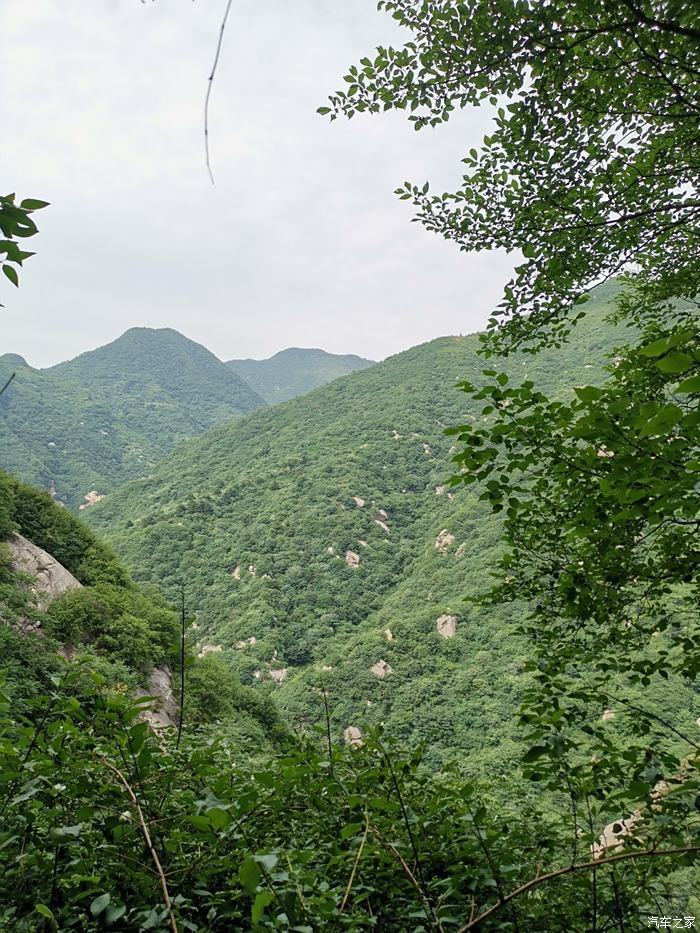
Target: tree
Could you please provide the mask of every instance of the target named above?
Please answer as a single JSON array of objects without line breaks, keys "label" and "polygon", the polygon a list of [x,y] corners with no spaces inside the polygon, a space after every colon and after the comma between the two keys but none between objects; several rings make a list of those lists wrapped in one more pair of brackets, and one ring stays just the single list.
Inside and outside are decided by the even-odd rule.
[{"label": "tree", "polygon": [[[330,107],[320,108],[332,117],[392,109],[408,110],[416,130],[448,121],[456,109],[488,102],[498,109],[493,133],[463,157],[466,173],[460,190],[435,196],[427,188],[406,183],[397,193],[415,203],[422,224],[467,250],[520,249],[525,256],[493,322],[492,343],[503,348],[559,339],[572,319],[571,304],[582,299],[592,284],[634,265],[639,283],[654,284],[656,299],[697,296],[699,280],[700,193],[698,189],[700,126],[700,8],[690,0],[471,0],[457,4],[446,0],[384,0],[378,4],[413,34],[402,49],[379,47],[374,59],[365,58],[344,77],[348,87],[330,97]],[[495,325],[504,317],[510,324],[496,333]]]},{"label": "tree", "polygon": [[16,204],[16,199],[14,194],[0,196],[0,234],[4,237],[0,241],[0,267],[7,278],[17,287],[19,283],[18,268],[22,266],[25,259],[35,254],[21,249],[17,241],[35,235],[38,231],[35,222],[30,215],[35,211],[48,205],[49,203],[35,199],[24,199],[20,204]]},{"label": "tree", "polygon": [[[698,745],[660,703],[664,683],[679,675],[694,682],[700,670],[698,611],[699,566],[700,376],[700,7],[689,0],[473,0],[467,2],[388,0],[379,4],[412,34],[402,48],[383,48],[349,69],[345,87],[320,112],[336,117],[393,109],[407,110],[416,130],[446,122],[458,108],[489,102],[496,109],[493,132],[463,158],[466,170],[460,189],[438,195],[407,181],[396,194],[413,202],[422,225],[466,250],[517,249],[524,255],[483,340],[486,357],[560,344],[582,314],[592,286],[620,275],[615,316],[628,329],[604,387],[580,386],[566,399],[549,400],[530,382],[512,386],[504,373],[485,369],[485,384],[461,386],[484,404],[482,425],[452,428],[461,443],[453,484],[481,482],[483,498],[504,515],[508,549],[497,585],[483,597],[487,604],[523,600],[529,608],[533,685],[521,712],[533,744],[523,760],[527,774],[570,798],[573,829],[601,827],[609,817],[635,817],[617,830],[629,846],[663,838],[688,852],[697,841],[696,781]],[[602,893],[592,872],[590,921],[595,929]],[[628,712],[626,731],[613,729],[614,708]],[[613,877],[608,896],[620,896]],[[672,788],[673,806],[661,801]]]}]

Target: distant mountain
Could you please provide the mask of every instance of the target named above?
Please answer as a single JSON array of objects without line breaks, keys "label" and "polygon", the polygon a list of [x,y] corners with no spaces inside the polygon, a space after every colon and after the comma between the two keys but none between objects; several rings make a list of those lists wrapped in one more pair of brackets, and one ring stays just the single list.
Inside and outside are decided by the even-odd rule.
[{"label": "distant mountain", "polygon": [[[525,649],[513,632],[526,609],[515,604],[486,610],[464,599],[488,588],[501,551],[501,520],[490,512],[475,486],[450,488],[452,439],[443,435],[446,426],[483,420],[483,405],[454,388],[460,378],[478,382],[489,362],[478,355],[478,336],[440,338],[323,386],[310,394],[216,428],[182,446],[147,478],[127,485],[87,512],[90,524],[99,529],[139,579],[162,586],[174,598],[185,582],[189,609],[197,618],[197,639],[236,670],[245,684],[273,685],[280,707],[292,725],[304,729],[324,720],[322,685],[326,687],[334,736],[346,729],[384,722],[387,731],[408,743],[425,742],[432,762],[455,758],[475,773],[506,771],[518,761],[523,736],[514,715],[527,676],[521,659]],[[499,363],[516,383],[528,378],[551,398],[570,393],[572,386],[601,381],[608,356],[625,337],[605,319],[606,308],[595,300],[565,346],[534,355],[514,354]],[[690,701],[686,723],[692,728]]]},{"label": "distant mountain", "polygon": [[102,496],[124,481],[144,475],[181,441],[202,433],[216,424],[264,406],[264,400],[207,349],[171,329],[132,328],[112,343],[45,370],[32,369],[22,358],[10,353],[0,357],[0,386],[15,371],[16,378],[0,399],[0,467],[53,492],[59,500],[76,509],[91,491]]},{"label": "distant mountain", "polygon": [[277,353],[269,359],[259,360],[252,359],[232,360],[225,363],[270,404],[281,402],[304,394],[343,375],[375,365],[373,361],[354,355],[335,355],[320,349],[289,348]]}]

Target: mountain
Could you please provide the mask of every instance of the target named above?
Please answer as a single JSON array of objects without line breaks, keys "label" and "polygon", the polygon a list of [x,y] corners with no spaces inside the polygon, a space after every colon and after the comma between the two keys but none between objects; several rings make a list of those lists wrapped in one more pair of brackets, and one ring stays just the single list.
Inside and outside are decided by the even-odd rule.
[{"label": "mountain", "polygon": [[0,385],[15,371],[15,379],[0,399],[0,465],[24,479],[50,489],[59,500],[74,508],[87,504],[85,497],[92,492],[91,500],[110,491],[118,484],[146,473],[181,441],[194,436],[216,424],[263,406],[265,401],[208,350],[171,329],[132,328],[112,343],[45,370],[32,369],[22,358],[10,353],[0,357]]},{"label": "mountain", "polygon": [[343,375],[375,365],[373,361],[354,355],[335,355],[319,349],[288,348],[265,360],[245,359],[227,361],[227,365],[242,378],[271,405],[304,394]]},{"label": "mountain", "polygon": [[[499,521],[479,499],[478,489],[449,487],[451,442],[443,433],[445,426],[482,419],[481,406],[454,387],[459,379],[477,380],[487,364],[477,353],[480,340],[475,336],[440,338],[342,378],[301,397],[216,428],[182,446],[147,478],[129,484],[89,511],[89,517],[140,581],[157,584],[174,597],[183,583],[189,610],[197,614],[198,640],[231,664],[246,684],[275,680],[277,702],[292,725],[305,728],[323,717],[322,681],[327,689],[334,731],[381,722],[402,740],[427,742],[435,762],[456,755],[500,766],[516,755],[519,740],[513,714],[524,679],[522,649],[510,626],[523,611],[513,606],[487,610],[464,601],[487,587],[501,550]],[[500,364],[516,381],[528,377],[550,397],[602,378],[607,357],[624,336],[605,320],[605,304],[593,301],[566,346],[532,356],[515,354]]]}]

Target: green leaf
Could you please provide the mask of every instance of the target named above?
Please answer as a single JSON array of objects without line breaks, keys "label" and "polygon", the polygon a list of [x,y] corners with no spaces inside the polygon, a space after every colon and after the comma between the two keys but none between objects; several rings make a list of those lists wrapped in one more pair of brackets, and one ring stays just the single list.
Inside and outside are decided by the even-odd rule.
[{"label": "green leaf", "polygon": [[603,394],[599,388],[587,385],[588,386],[576,387],[573,389],[580,400],[586,402],[590,402],[599,400]]},{"label": "green leaf", "polygon": [[529,763],[536,760],[544,755],[548,753],[549,749],[545,746],[541,745],[536,745],[529,749],[522,757],[522,761],[525,763]]},{"label": "green leaf", "polygon": [[126,911],[126,905],[110,905],[107,909],[104,916],[105,921],[108,925],[111,924],[122,917]]},{"label": "green leaf", "polygon": [[264,866],[265,870],[271,871],[277,864],[279,860],[278,855],[274,853],[270,853],[266,854],[253,856],[256,862]]},{"label": "green leaf", "polygon": [[700,393],[700,374],[686,378],[677,386],[675,391],[682,394],[693,394]]},{"label": "green leaf", "polygon": [[3,271],[6,277],[17,287],[19,283],[17,271],[12,266],[8,265],[3,265]]},{"label": "green leaf", "polygon": [[207,817],[213,829],[223,829],[230,825],[232,818],[230,814],[221,808],[213,808],[207,812]]},{"label": "green leaf", "polygon": [[661,372],[668,373],[680,373],[685,371],[695,364],[693,360],[688,354],[677,351],[668,354],[654,364]]},{"label": "green leaf", "polygon": [[245,890],[250,894],[254,893],[262,875],[261,870],[255,859],[250,856],[246,856],[239,869],[238,877]]},{"label": "green leaf", "polygon": [[643,347],[639,351],[640,355],[647,357],[651,357],[662,356],[670,347],[670,341],[668,337],[658,339]]},{"label": "green leaf", "polygon": [[71,838],[75,838],[79,836],[82,829],[82,824],[76,824],[74,825],[64,826],[51,828],[49,831],[49,835],[52,840],[57,843],[61,843]]},{"label": "green leaf", "polygon": [[265,908],[274,900],[274,894],[269,890],[264,890],[257,893],[251,912],[251,920],[254,925],[260,923],[264,913]]},{"label": "green leaf", "polygon": [[110,903],[111,897],[109,893],[104,893],[93,900],[90,906],[90,911],[92,915],[96,917],[104,911]]},{"label": "green leaf", "polygon": [[50,202],[43,201],[43,200],[29,198],[23,200],[20,205],[23,210],[30,211],[38,210],[48,206]]},{"label": "green leaf", "polygon": [[35,911],[42,916],[55,922],[57,921],[53,912],[45,905],[40,903],[35,905]]}]

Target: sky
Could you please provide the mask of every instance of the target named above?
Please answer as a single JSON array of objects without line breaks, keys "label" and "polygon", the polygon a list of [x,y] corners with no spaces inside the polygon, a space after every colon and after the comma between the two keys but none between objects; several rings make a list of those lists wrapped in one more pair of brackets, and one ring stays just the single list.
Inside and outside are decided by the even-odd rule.
[{"label": "sky", "polygon": [[225,359],[268,356],[287,346],[309,346],[378,359],[441,335],[472,332],[483,326],[514,266],[513,255],[468,254],[412,222],[412,207],[392,192],[404,179],[446,190],[459,184],[462,155],[488,132],[490,113],[480,110],[459,113],[448,126],[416,133],[403,114],[364,115],[331,123],[315,112],[341,84],[348,67],[381,43],[400,43],[402,36],[386,13],[377,12],[374,0],[233,0],[210,105],[210,146],[215,185],[211,185],[204,161],[203,102],[226,0],[1,0],[0,115],[4,144],[0,153],[0,191],[52,202],[35,216],[41,233],[30,242],[37,255],[26,262],[18,292],[7,282],[0,285],[0,353],[15,352],[42,368],[109,342],[131,326],[173,327]]}]

